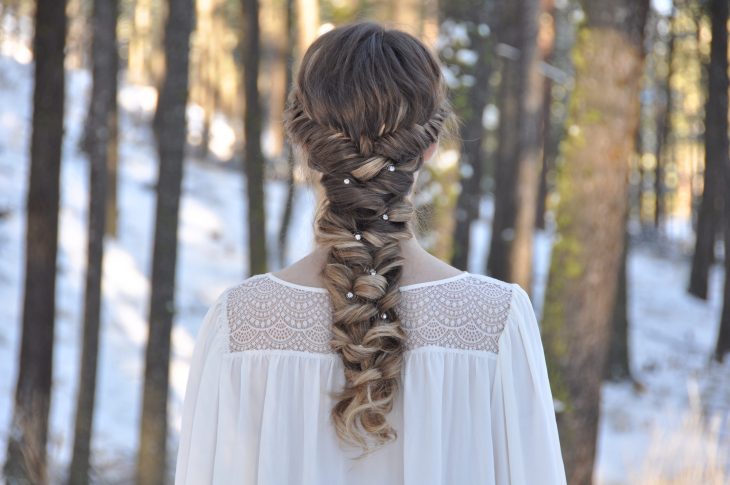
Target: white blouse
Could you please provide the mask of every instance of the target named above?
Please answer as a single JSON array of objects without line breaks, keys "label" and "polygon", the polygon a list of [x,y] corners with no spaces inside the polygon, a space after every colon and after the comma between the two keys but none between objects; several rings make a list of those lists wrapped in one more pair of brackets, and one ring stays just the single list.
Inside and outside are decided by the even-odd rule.
[{"label": "white blouse", "polygon": [[334,401],[329,394],[345,385],[341,357],[329,349],[331,306],[326,289],[293,284],[268,273],[251,277],[224,292],[208,312],[197,337],[184,402],[175,479],[176,485],[222,484],[259,485],[339,485],[566,484],[553,405],[538,325],[528,296],[520,286],[465,271],[454,277],[401,287],[402,299],[397,310],[407,336],[401,387],[388,418],[399,437],[361,460],[350,460],[362,450],[340,443],[329,418]]}]

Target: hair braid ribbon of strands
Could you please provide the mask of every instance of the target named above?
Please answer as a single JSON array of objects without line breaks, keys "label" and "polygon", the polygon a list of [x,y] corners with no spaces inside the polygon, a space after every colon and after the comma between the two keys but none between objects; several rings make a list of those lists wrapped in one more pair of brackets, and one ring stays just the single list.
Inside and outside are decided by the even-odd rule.
[{"label": "hair braid ribbon of strands", "polygon": [[[404,259],[400,256],[399,242],[412,236],[410,226],[415,210],[406,197],[413,186],[415,173],[423,165],[423,152],[437,140],[443,124],[451,113],[447,100],[438,105],[425,123],[399,127],[397,122],[391,131],[385,132],[383,124],[374,139],[362,135],[357,141],[340,130],[319,123],[308,115],[295,88],[290,96],[286,122],[288,130],[297,145],[304,146],[309,167],[320,173],[325,196],[317,211],[315,233],[317,243],[330,249],[323,276],[333,306],[332,349],[341,355],[345,369],[346,385],[332,411],[332,417],[338,433],[348,443],[360,445],[368,454],[371,450],[365,439],[367,435],[374,437],[378,446],[398,436],[385,417],[393,408],[394,394],[398,391],[405,336],[395,309],[400,300],[399,284]],[[359,425],[366,433],[357,431]]]}]

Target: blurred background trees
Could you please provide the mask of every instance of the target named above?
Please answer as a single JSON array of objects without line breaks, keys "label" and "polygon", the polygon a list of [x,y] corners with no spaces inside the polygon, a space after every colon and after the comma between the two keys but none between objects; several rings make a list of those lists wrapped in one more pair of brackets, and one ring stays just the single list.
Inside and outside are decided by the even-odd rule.
[{"label": "blurred background trees", "polygon": [[[54,341],[56,269],[57,253],[61,155],[63,135],[64,93],[65,84],[64,55],[67,22],[65,1],[45,0],[37,3],[35,10],[35,32],[33,48],[36,55],[33,98],[32,140],[30,146],[30,172],[27,202],[25,277],[19,364],[13,414],[7,441],[7,456],[3,473],[8,481],[43,483],[47,480],[46,452],[51,394]],[[16,12],[21,5],[15,3]]]},{"label": "blurred background trees", "polygon": [[569,129],[562,146],[563,162],[557,177],[557,190],[560,197],[557,213],[557,239],[553,247],[542,325],[542,330],[554,395],[565,408],[558,416],[564,460],[570,483],[591,483],[597,437],[601,382],[611,339],[611,326],[619,275],[621,271],[628,199],[628,175],[639,119],[639,94],[644,54],[643,49],[644,27],[649,5],[648,1],[603,2],[588,0],[582,3],[586,18],[580,28],[574,49],[575,79],[567,121]]},{"label": "blurred background trees", "polygon": [[186,142],[186,109],[189,87],[189,54],[190,38],[194,23],[194,0],[168,0],[164,40],[164,69],[154,121],[154,132],[159,161],[152,265],[148,339],[146,349],[144,384],[136,483],[150,485],[164,483],[166,477],[168,420],[167,404],[168,400],[171,346],[171,336],[175,306],[180,195],[182,190],[183,164]]},{"label": "blurred background trees", "polygon": [[69,475],[69,483],[84,485],[88,483],[94,409],[96,400],[96,381],[101,311],[103,244],[104,235],[109,228],[107,217],[114,219],[115,203],[108,204],[109,197],[114,195],[107,187],[108,175],[116,163],[116,119],[117,110],[111,107],[116,104],[117,92],[118,56],[116,29],[118,10],[118,0],[98,0],[93,3],[92,18],[92,89],[87,120],[85,146],[89,159],[88,243],[84,303],[83,337],[79,375],[79,387],[76,409],[73,454]]},{"label": "blurred background trees", "polygon": [[[222,170],[221,180],[240,180],[238,195],[226,200],[225,226],[235,227],[235,244],[214,230],[209,238],[232,246],[224,263],[238,279],[293,263],[292,248],[312,246],[301,238],[302,208],[317,190],[295,161],[280,124],[286,96],[301,55],[316,37],[336,25],[371,18],[420,36],[439,54],[459,121],[457,136],[442,140],[437,156],[419,175],[415,199],[419,214],[419,239],[428,250],[456,266],[522,285],[531,295],[540,319],[570,484],[593,481],[601,423],[606,421],[600,395],[607,379],[629,384],[639,397],[644,385],[635,359],[637,330],[635,303],[645,289],[630,266],[635,249],[648,247],[653,258],[678,253],[688,269],[680,285],[703,303],[717,293],[712,275],[725,267],[724,302],[715,316],[694,326],[712,328],[712,356],[719,363],[730,350],[730,165],[728,141],[728,5],[726,0],[453,0],[107,0],[4,0],[0,5],[0,60],[22,57],[24,44],[35,62],[32,124],[28,144],[25,261],[18,319],[7,323],[21,329],[13,378],[15,391],[4,466],[6,479],[70,483],[105,482],[95,465],[94,444],[100,340],[109,331],[106,303],[124,301],[111,296],[115,275],[105,271],[106,249],[143,253],[144,334],[139,369],[139,441],[129,481],[158,484],[170,480],[172,469],[168,408],[177,351],[184,347],[180,320],[205,298],[178,281],[187,270],[204,284],[223,278],[199,266],[185,266],[185,248],[191,239],[208,237],[183,229],[187,173]],[[59,224],[62,146],[73,139],[86,155],[88,203],[84,253],[83,316],[76,323],[80,345],[72,454],[59,472],[49,474],[46,457],[54,371],[54,329],[57,319],[68,319],[56,300]],[[154,157],[154,217],[147,240],[133,231],[137,213],[126,213],[120,201],[125,181],[140,168],[130,147],[147,141],[125,139],[121,120],[150,130]],[[81,137],[63,125],[64,101],[82,97],[64,86],[64,65],[69,72],[89,71],[91,83]],[[133,86],[155,93],[150,118],[126,108],[123,88]],[[192,210],[198,221],[215,216],[195,205]],[[65,147],[64,163],[75,164],[74,147]],[[205,188],[208,197],[219,197],[217,186]],[[722,364],[707,364],[708,375]],[[664,338],[683,342],[683,334]]]}]

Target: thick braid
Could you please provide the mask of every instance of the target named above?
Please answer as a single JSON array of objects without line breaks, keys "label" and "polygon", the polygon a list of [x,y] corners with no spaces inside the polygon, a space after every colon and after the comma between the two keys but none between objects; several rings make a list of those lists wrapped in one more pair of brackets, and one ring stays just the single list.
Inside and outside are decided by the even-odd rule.
[{"label": "thick braid", "polygon": [[[331,348],[341,356],[344,365],[345,388],[334,396],[337,402],[330,413],[338,435],[343,441],[364,448],[364,456],[398,436],[385,417],[392,409],[399,386],[405,347],[405,336],[397,310],[401,298],[399,287],[404,261],[400,253],[400,242],[412,237],[414,209],[407,197],[413,186],[416,172],[422,167],[424,151],[437,141],[443,125],[451,114],[450,106],[442,92],[438,70],[434,71],[435,61],[428,65],[434,80],[431,92],[425,91],[423,103],[415,99],[410,107],[402,100],[380,100],[390,109],[379,109],[373,116],[391,113],[378,123],[376,129],[357,129],[358,118],[353,114],[351,123],[333,123],[317,112],[311,93],[303,92],[301,85],[307,84],[314,55],[308,51],[302,64],[297,85],[291,90],[285,115],[286,130],[308,167],[320,173],[325,195],[316,213],[315,241],[329,251],[322,274],[333,308]],[[431,109],[415,117],[414,110],[424,104]],[[376,36],[381,28],[366,24]],[[342,49],[342,42],[332,42]]]}]

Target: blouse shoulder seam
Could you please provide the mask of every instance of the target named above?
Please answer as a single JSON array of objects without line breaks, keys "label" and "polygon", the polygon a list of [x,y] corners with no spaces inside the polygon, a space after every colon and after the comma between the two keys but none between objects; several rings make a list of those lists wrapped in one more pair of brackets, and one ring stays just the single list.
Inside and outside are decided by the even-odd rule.
[{"label": "blouse shoulder seam", "polygon": [[517,294],[521,291],[525,291],[516,283],[506,283],[510,291],[509,309],[508,310],[506,321],[501,333],[498,338],[497,347],[501,355],[502,341],[504,339],[504,335],[508,332],[508,327],[516,325],[518,323],[511,323],[518,318],[515,314],[516,309],[515,301],[516,303]]},{"label": "blouse shoulder seam", "polygon": [[230,326],[228,312],[228,307],[230,296],[234,289],[241,285],[240,284],[230,286],[223,291],[219,297],[218,303],[216,327],[216,333],[220,340],[219,344],[221,353],[226,354],[228,351],[228,344],[230,336]]},{"label": "blouse shoulder seam", "polygon": [[498,286],[505,287],[511,287],[513,284],[493,277],[488,275],[485,275],[477,273],[469,273],[469,276],[491,283]]}]

